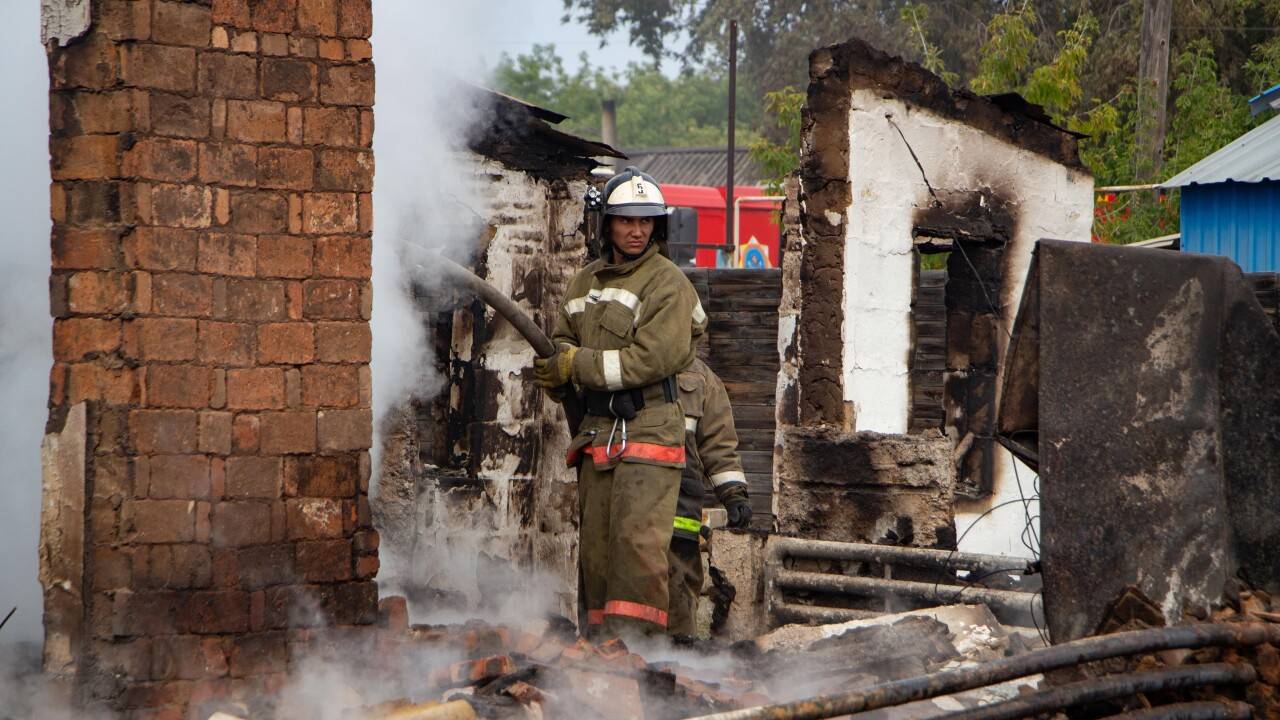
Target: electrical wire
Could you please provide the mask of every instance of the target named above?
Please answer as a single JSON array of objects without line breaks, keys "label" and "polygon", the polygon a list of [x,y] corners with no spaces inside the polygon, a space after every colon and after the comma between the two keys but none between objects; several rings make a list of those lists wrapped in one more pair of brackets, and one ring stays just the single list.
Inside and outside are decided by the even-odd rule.
[{"label": "electrical wire", "polygon": [[1047,632],[1047,627],[1042,629],[1040,622],[1036,619],[1035,612],[1035,600],[1038,596],[1041,600],[1041,607],[1043,612],[1043,588],[1034,594],[1029,602],[1029,613],[1038,635],[1042,641],[1047,647],[1050,643],[1050,639]]},{"label": "electrical wire", "polygon": [[959,600],[965,591],[979,585],[984,579],[1000,574],[1007,574],[1016,572],[1025,574],[1026,570],[1026,566],[1020,567],[1000,568],[990,571],[971,579],[967,578],[965,582],[951,599],[951,603]]},{"label": "electrical wire", "polygon": [[[1032,554],[1034,559],[1039,560],[1039,549],[1040,543],[1039,538],[1031,517],[1029,508],[1024,502],[1024,514],[1026,521],[1023,534],[1023,544]],[[1015,458],[1012,465],[1020,499],[1025,497],[1018,469],[1018,462]],[[1031,540],[1029,543],[1026,537],[1029,533]]]},{"label": "electrical wire", "polygon": [[941,568],[935,568],[935,584],[933,590],[936,595],[945,573],[951,570],[950,564],[960,544],[970,531],[983,519],[999,508],[1017,503],[1027,503],[1025,499],[1012,499],[994,505],[986,510],[973,520],[956,541],[956,547],[949,551],[948,555]]},{"label": "electrical wire", "polygon": [[[1024,492],[1018,469],[1018,461],[1014,458],[1013,467],[1019,498],[1023,501],[1025,525],[1020,536],[1021,544],[1030,552],[1035,560],[1039,560],[1039,552],[1040,540],[1033,524],[1028,504],[1029,500]],[[1003,330],[1011,342],[1013,338],[1010,329],[1000,322],[1001,317],[989,293],[981,275],[969,256],[963,242],[958,241],[952,244],[959,252],[972,273],[979,287],[992,315],[997,320],[996,324]],[[1038,488],[1032,498],[1038,500],[1039,496]],[[1032,485],[1038,480],[1038,473]]]}]

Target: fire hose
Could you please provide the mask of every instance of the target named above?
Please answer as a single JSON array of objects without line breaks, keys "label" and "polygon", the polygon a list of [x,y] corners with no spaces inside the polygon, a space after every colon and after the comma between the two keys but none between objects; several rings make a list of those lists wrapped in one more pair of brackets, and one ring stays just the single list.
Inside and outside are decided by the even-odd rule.
[{"label": "fire hose", "polygon": [[[436,258],[439,262],[439,266],[453,282],[471,292],[506,320],[530,345],[540,358],[549,358],[555,354],[556,347],[538,325],[510,298],[466,268],[439,253]],[[570,383],[556,390],[561,399],[572,434],[576,434],[585,412],[580,399]]]},{"label": "fire hose", "polygon": [[787,703],[749,708],[703,716],[694,720],[818,720],[883,708],[978,688],[1018,678],[1100,660],[1162,650],[1233,646],[1253,646],[1269,642],[1280,644],[1280,626],[1261,623],[1226,623],[1148,629],[1082,639],[970,667],[966,667],[881,684],[848,693],[811,698]]}]

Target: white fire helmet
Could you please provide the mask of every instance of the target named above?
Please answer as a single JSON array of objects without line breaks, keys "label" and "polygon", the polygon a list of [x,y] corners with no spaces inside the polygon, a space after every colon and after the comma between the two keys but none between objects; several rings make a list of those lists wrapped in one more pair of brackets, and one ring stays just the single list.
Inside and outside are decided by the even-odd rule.
[{"label": "white fire helmet", "polygon": [[654,228],[651,241],[658,243],[662,253],[666,255],[667,225],[668,210],[660,188],[654,178],[633,166],[628,166],[606,183],[603,192],[603,211],[600,216],[598,236],[601,243],[601,250],[609,246],[609,216],[654,217]]},{"label": "white fire helmet", "polygon": [[633,166],[629,166],[606,182],[604,190],[604,214],[631,217],[657,217],[666,215],[666,206],[661,190],[654,179]]}]

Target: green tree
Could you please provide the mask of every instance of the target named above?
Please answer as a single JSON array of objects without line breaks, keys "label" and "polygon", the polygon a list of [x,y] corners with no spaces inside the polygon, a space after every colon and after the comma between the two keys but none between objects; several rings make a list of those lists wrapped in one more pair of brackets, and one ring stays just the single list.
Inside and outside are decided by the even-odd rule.
[{"label": "green tree", "polygon": [[1036,13],[1026,2],[1021,7],[994,15],[987,26],[988,38],[981,48],[977,74],[969,83],[976,93],[987,94],[1013,91],[1021,85],[1031,64],[1032,56],[1037,40],[1033,27],[1039,21]]},{"label": "green tree", "polygon": [[[1166,176],[1171,176],[1187,168],[1238,137],[1266,117],[1250,119],[1245,96],[1233,90],[1220,71],[1211,41],[1207,38],[1191,42],[1171,62],[1171,88],[1174,98],[1164,149]],[[1095,220],[1094,235],[1104,242],[1127,243],[1176,232],[1178,227],[1179,194],[1174,193],[1138,192],[1119,195],[1112,199],[1102,197]],[[1134,176],[1133,151],[1136,105],[1131,87],[1116,102],[1116,113],[1120,119],[1115,128],[1086,141],[1084,156],[1100,186],[1129,184]],[[1254,67],[1262,67],[1268,60],[1263,51]]]},{"label": "green tree", "polygon": [[[764,138],[752,146],[753,156],[776,180],[798,165],[800,112],[811,49],[856,36],[892,54],[901,54],[979,93],[1017,92],[1045,109],[1055,122],[1082,135],[1080,154],[1100,186],[1133,184],[1136,175],[1134,145],[1136,118],[1135,89],[1143,0],[869,0],[853,3],[842,0],[564,0],[566,13],[584,19],[591,32],[603,36],[623,27],[654,58],[678,57],[688,64],[724,65],[728,20],[741,20],[741,92],[764,97]],[[1174,0],[1169,122],[1163,147],[1167,175],[1190,166],[1267,117],[1249,118],[1244,99],[1280,81],[1280,0]],[[1177,192],[1123,194],[1099,206],[1094,236],[1106,242],[1130,242],[1177,231]]]},{"label": "green tree", "polygon": [[[727,77],[718,71],[689,69],[671,78],[652,65],[631,64],[621,72],[609,73],[590,64],[584,53],[579,70],[569,74],[553,45],[536,45],[531,52],[513,58],[503,54],[493,74],[493,85],[496,90],[568,115],[562,126],[568,132],[591,138],[600,138],[601,100],[616,100],[619,143],[626,148],[665,146],[722,145],[727,139]],[[759,124],[759,103],[753,96],[739,97],[737,133],[740,142],[748,144],[758,137],[753,129]]]},{"label": "green tree", "polygon": [[778,130],[779,141],[764,136],[749,145],[749,153],[765,177],[768,194],[781,195],[784,179],[796,169],[800,155],[802,109],[806,96],[794,87],[786,86],[779,90],[766,93],[764,110]]},{"label": "green tree", "polygon": [[953,86],[958,80],[958,75],[948,70],[942,57],[940,48],[932,43],[928,38],[924,28],[929,16],[929,7],[922,3],[914,3],[903,6],[900,12],[900,19],[913,34],[914,38],[918,40],[921,63],[926,69],[936,74],[945,82]]},{"label": "green tree", "polygon": [[628,30],[632,44],[644,49],[651,57],[676,59],[686,63],[725,66],[727,58],[727,30],[730,19],[740,21],[740,78],[760,94],[787,86],[801,86],[807,79],[809,53],[815,48],[858,37],[891,54],[915,56],[919,45],[901,11],[906,5],[935,5],[937,11],[918,18],[927,36],[947,39],[938,45],[941,60],[950,68],[964,68],[981,41],[984,23],[994,9],[1000,5],[999,0],[970,0],[962,2],[891,0],[864,0],[856,3],[845,0],[564,0],[567,16],[581,20],[592,33],[602,37],[618,30]]},{"label": "green tree", "polygon": [[1230,142],[1251,127],[1246,98],[1234,92],[1221,81],[1212,46],[1207,40],[1192,42],[1174,61],[1171,86],[1176,96],[1165,148],[1167,172],[1172,175],[1186,168]]}]

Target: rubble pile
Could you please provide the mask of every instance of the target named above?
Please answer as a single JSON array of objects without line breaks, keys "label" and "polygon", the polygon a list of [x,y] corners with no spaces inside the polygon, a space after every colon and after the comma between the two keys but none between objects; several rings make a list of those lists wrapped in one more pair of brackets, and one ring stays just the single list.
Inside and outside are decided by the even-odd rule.
[{"label": "rubble pile", "polygon": [[631,648],[618,639],[596,644],[579,637],[573,624],[561,617],[503,626],[475,620],[459,625],[410,625],[403,598],[383,599],[381,625],[365,636],[335,634],[322,628],[297,632],[290,644],[290,687],[253,708],[220,706],[218,720],[307,717],[325,720],[490,720],[630,718],[653,720],[702,717],[742,711],[744,717],[792,717],[797,708],[823,708],[820,715],[799,713],[796,717],[832,717],[868,711],[868,717],[895,719],[1005,720],[1071,709],[1072,718],[1159,710],[1221,720],[1249,717],[1280,720],[1280,617],[1264,592],[1239,592],[1223,610],[1187,619],[1189,627],[1165,628],[1161,609],[1132,587],[1112,604],[1095,637],[1045,648],[1037,634],[1001,625],[985,605],[944,606],[827,625],[787,625],[748,641],[650,639]]},{"label": "rubble pile", "polygon": [[[688,718],[859,688],[1024,652],[1027,644],[1020,635],[1001,626],[984,605],[950,606],[830,625],[782,627],[752,640],[731,644],[713,640],[670,641],[662,637],[632,649],[617,640],[596,644],[578,637],[573,625],[561,617],[505,627],[477,621],[448,626],[409,625],[402,597],[383,599],[381,626],[365,637],[335,635],[320,629],[300,632],[291,646],[291,674],[299,692],[286,691],[254,707],[218,706],[221,718],[307,717],[340,720],[398,720],[568,718]],[[960,706],[971,707],[1016,693],[1016,687],[1004,695],[963,698]]]},{"label": "rubble pile", "polygon": [[[1254,645],[1207,647],[1191,650],[1169,650],[1098,662],[1050,674],[1048,678],[1051,684],[1058,685],[1109,675],[1202,665],[1221,664],[1236,667],[1250,666],[1256,679],[1252,682],[1235,685],[1211,685],[1181,690],[1166,690],[1156,694],[1137,694],[1112,703],[1109,711],[1124,712],[1177,703],[1210,701],[1226,705],[1243,701],[1252,707],[1254,719],[1280,720],[1280,650],[1274,642]],[[1184,615],[1185,624],[1230,623],[1280,623],[1280,612],[1270,595],[1260,590],[1246,590],[1231,594],[1223,600],[1223,607],[1211,613],[1195,612]],[[1129,587],[1112,603],[1098,635],[1165,626],[1164,618],[1159,607],[1134,587]]]}]

